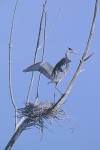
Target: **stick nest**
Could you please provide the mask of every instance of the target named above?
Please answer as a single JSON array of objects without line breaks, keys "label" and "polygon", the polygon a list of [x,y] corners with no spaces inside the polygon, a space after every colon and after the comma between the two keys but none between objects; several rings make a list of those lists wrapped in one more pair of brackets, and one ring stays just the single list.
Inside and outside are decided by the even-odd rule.
[{"label": "stick nest", "polygon": [[28,122],[27,127],[33,126],[33,125],[37,127],[43,131],[43,128],[46,127],[45,124],[45,120],[48,120],[50,124],[52,120],[62,120],[67,118],[68,120],[69,116],[66,115],[62,109],[54,107],[55,105],[55,103],[48,102],[42,103],[43,102],[39,102],[37,103],[31,103],[25,104],[27,105],[23,108],[18,109],[18,117],[21,118],[23,117],[28,118]]}]

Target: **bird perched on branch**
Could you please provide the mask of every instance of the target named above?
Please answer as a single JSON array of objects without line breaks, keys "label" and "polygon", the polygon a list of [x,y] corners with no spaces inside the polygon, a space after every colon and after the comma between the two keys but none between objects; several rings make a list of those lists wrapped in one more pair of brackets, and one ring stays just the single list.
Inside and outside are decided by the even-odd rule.
[{"label": "bird perched on branch", "polygon": [[69,47],[65,54],[65,57],[60,60],[55,66],[56,67],[52,67],[48,62],[42,61],[44,62],[39,62],[30,66],[24,70],[23,71],[23,72],[27,72],[38,71],[48,78],[48,79],[52,80],[48,83],[55,83],[55,90],[57,85],[62,79],[63,79],[66,74],[70,64],[71,60],[69,58],[69,54],[72,53],[76,54],[78,52],[76,52],[70,48]]}]

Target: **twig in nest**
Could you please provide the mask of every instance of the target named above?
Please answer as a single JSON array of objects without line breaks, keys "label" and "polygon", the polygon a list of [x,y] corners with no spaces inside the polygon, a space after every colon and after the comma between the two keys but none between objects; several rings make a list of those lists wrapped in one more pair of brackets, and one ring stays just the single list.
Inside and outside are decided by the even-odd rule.
[{"label": "twig in nest", "polygon": [[[18,114],[19,112],[18,118],[22,118],[23,117],[28,118],[29,121],[28,122],[26,128],[30,128],[28,127],[33,126],[40,128],[42,132],[44,127],[45,128],[46,127],[45,122],[45,120],[49,120],[49,121],[53,119],[56,120],[54,119],[58,120],[61,120],[69,118],[69,117],[66,116],[68,115],[65,115],[64,111],[59,108],[57,109],[56,109],[52,107],[56,104],[54,103],[49,102],[41,103],[43,102],[40,102],[36,103],[31,103],[25,104],[27,105],[23,108],[18,109]],[[54,109],[51,109],[52,108]]]},{"label": "twig in nest", "polygon": [[[45,124],[45,121],[49,120],[49,121],[53,119],[59,120],[64,119],[64,111],[59,108],[55,108],[55,103],[47,102],[43,103],[39,102],[41,103],[27,103],[25,107],[23,108],[18,109],[18,118],[23,118],[24,116],[25,120],[22,123],[18,128],[7,145],[5,149],[6,150],[10,150],[22,132],[24,130],[28,129],[32,126],[39,128],[42,133],[43,131],[44,130],[42,129],[47,128]],[[67,117],[68,120],[70,118],[68,117]],[[66,114],[65,117],[66,118]]]}]

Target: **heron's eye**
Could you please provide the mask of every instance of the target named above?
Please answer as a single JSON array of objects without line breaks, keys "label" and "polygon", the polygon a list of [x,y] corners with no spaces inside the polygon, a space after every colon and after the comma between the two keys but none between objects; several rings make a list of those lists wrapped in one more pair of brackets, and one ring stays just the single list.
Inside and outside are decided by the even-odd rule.
[{"label": "heron's eye", "polygon": [[69,50],[73,51],[70,47]]}]

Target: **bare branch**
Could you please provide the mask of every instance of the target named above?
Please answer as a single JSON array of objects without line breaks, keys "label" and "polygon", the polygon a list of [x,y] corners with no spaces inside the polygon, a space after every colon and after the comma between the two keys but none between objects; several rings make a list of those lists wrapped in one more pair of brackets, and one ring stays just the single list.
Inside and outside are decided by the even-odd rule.
[{"label": "bare branch", "polygon": [[45,23],[44,28],[44,38],[43,49],[42,60],[43,62],[44,57],[45,45],[46,33],[46,27],[47,17],[47,13],[45,11],[45,16],[44,25]]},{"label": "bare branch", "polygon": [[15,126],[16,128],[17,120],[17,109],[13,95],[12,87],[12,83],[11,70],[11,53],[12,43],[12,39],[14,24],[15,16],[18,3],[18,0],[16,0],[16,2],[13,14],[12,19],[11,29],[10,34],[9,47],[9,86],[11,101],[15,111]]},{"label": "bare branch", "polygon": [[93,56],[94,52],[88,56],[83,60],[86,61]]},{"label": "bare branch", "polygon": [[[47,39],[53,29],[54,25],[56,22],[56,21],[58,18],[61,12],[62,6],[61,6],[59,10],[52,23],[50,27],[49,31],[45,37],[45,41]],[[44,41],[43,41],[38,48],[38,51],[41,47],[42,48]]]},{"label": "bare branch", "polygon": [[[45,45],[46,33],[46,27],[47,15],[45,11],[45,15],[44,26],[44,36],[43,49],[42,60],[43,62],[44,57]],[[37,88],[36,100],[38,98],[39,94],[39,88],[41,76],[41,72],[39,75],[38,83]]]},{"label": "bare branch", "polygon": [[[34,64],[36,62],[37,52],[38,52],[38,47],[40,42],[41,30],[42,29],[43,19],[44,18],[44,14],[45,14],[45,19],[46,19],[45,6],[47,1],[45,1],[45,3],[43,5],[42,15],[41,15],[40,26],[39,26],[38,40],[37,40],[37,46],[36,46],[36,50],[35,50]],[[33,78],[34,78],[34,72],[32,73],[31,81],[30,81],[29,91],[28,90],[27,101],[26,101],[26,105],[29,102],[29,95],[30,95],[31,89],[32,88]],[[22,122],[24,120],[24,117],[19,120],[19,122],[18,122],[15,130],[16,131],[19,127]],[[42,61],[44,56],[45,40],[44,40],[44,46],[43,46],[43,55],[42,55]],[[40,84],[38,80],[37,95],[38,95],[38,92],[40,92],[38,91],[39,90],[39,85]],[[44,33],[46,28],[46,23],[45,22]],[[45,35],[44,35],[44,38],[45,38]],[[39,78],[41,77],[39,76]],[[37,100],[37,98],[36,99]],[[44,34],[45,34],[45,33]],[[40,79],[39,79],[40,80]],[[37,96],[38,97],[38,96]]]},{"label": "bare branch", "polygon": [[[40,42],[41,31],[43,20],[44,12],[47,1],[48,0],[45,0],[45,3],[43,5],[42,15],[41,18],[40,23],[38,36],[36,48],[35,53],[34,59],[34,63],[36,63],[36,61],[38,49]],[[34,72],[32,72],[31,80],[30,83],[27,96],[26,103],[30,102],[29,101],[29,99],[32,87],[34,78]]]},{"label": "bare branch", "polygon": [[11,150],[11,149],[13,145],[16,141],[22,132],[25,128],[27,124],[28,120],[27,118],[20,126],[15,133],[14,133],[12,137],[5,148],[5,150]]},{"label": "bare branch", "polygon": [[96,0],[95,5],[94,14],[92,23],[89,36],[87,43],[86,48],[83,54],[82,58],[76,71],[70,83],[65,92],[57,102],[56,101],[55,108],[57,107],[57,108],[61,106],[64,102],[71,90],[76,80],[77,79],[82,67],[87,56],[88,51],[89,49],[93,34],[96,20],[98,5],[98,0]]}]

